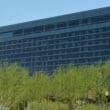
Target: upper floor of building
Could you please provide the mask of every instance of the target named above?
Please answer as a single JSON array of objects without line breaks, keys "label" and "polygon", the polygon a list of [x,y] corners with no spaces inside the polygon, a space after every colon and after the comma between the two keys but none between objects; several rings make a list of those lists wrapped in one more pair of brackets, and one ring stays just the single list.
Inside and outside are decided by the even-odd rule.
[{"label": "upper floor of building", "polygon": [[[104,25],[109,26],[110,26],[110,7],[107,7],[103,8],[91,10],[81,12],[70,14],[59,16],[43,19],[27,22],[23,23],[15,24],[7,26],[0,27],[0,42],[9,40],[18,39],[19,39],[26,36],[26,37],[30,37],[32,36],[28,36],[34,34],[40,36],[38,35],[49,34],[53,34],[55,33],[64,31],[69,30],[78,30],[86,28],[90,29],[91,27],[92,29],[91,25],[93,25],[95,27],[100,27]],[[83,25],[83,28],[82,27]]]}]

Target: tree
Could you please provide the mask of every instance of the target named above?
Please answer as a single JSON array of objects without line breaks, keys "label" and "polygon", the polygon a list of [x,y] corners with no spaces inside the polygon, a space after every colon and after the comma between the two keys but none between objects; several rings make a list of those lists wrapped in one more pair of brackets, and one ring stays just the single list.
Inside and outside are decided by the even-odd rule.
[{"label": "tree", "polygon": [[11,65],[7,63],[5,63],[0,69],[0,80],[1,78],[0,83],[0,103],[5,106],[12,107],[17,107],[19,104],[20,103],[24,102],[26,93],[26,82],[28,78],[28,71],[24,69],[20,66],[17,64],[11,64]]},{"label": "tree", "polygon": [[83,84],[84,78],[84,77],[82,73],[79,68],[73,65],[70,65],[65,68],[61,68],[63,67],[57,69],[54,73],[53,76],[54,77],[53,80],[53,87],[54,87],[52,92],[53,94],[56,98],[56,99],[65,101],[67,102],[69,106],[69,110],[72,110],[74,107],[74,110],[77,106],[76,105],[76,101],[80,99],[80,98],[84,96],[84,90],[85,92],[82,82]]},{"label": "tree", "polygon": [[49,89],[49,77],[47,73],[43,72],[39,71],[41,72],[35,72],[37,73],[33,74],[32,78],[31,76],[30,79],[29,84],[30,82],[29,86],[29,90],[28,88],[29,92],[28,91],[30,98],[31,101],[36,101],[34,100],[42,102],[41,101],[48,95]]}]

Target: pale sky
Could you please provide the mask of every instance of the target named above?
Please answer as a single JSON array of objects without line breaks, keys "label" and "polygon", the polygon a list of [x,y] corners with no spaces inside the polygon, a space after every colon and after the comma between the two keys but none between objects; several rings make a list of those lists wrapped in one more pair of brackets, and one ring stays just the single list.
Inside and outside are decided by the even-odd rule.
[{"label": "pale sky", "polygon": [[110,0],[0,0],[0,26],[8,25],[18,23],[34,20],[45,18],[61,15],[66,14],[82,11],[87,10],[98,8],[109,6],[110,6]]}]

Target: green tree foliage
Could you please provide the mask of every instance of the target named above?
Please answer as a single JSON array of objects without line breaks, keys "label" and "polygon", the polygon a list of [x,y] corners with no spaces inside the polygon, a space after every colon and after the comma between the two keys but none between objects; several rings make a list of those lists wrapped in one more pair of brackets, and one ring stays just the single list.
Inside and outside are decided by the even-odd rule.
[{"label": "green tree foliage", "polygon": [[76,101],[80,99],[82,97],[84,97],[85,93],[86,91],[87,93],[87,89],[84,81],[85,79],[85,74],[81,72],[84,72],[84,69],[81,67],[77,67],[73,65],[70,65],[65,68],[61,68],[63,67],[57,69],[54,74],[53,85],[54,86],[52,94],[53,92],[54,96],[60,100],[65,101],[69,104],[69,108],[70,110],[74,108],[73,107],[77,106],[75,105]]},{"label": "green tree foliage", "polygon": [[66,103],[69,105],[69,110],[70,110],[74,109],[78,107],[77,101],[78,101],[83,98],[87,98],[89,96],[89,92],[91,92],[95,94],[95,98],[97,97],[101,104],[102,103],[103,103],[105,99],[104,95],[106,91],[109,91],[110,87],[110,62],[105,62],[107,63],[99,63],[92,65],[83,65],[79,66],[69,65],[65,67],[60,67],[56,69],[53,73],[54,74],[48,75],[47,73],[40,71],[35,73],[31,76],[29,76],[28,71],[17,64],[12,64],[4,63],[0,68],[0,104],[4,106],[11,107],[18,107],[19,110],[23,110],[25,103],[31,103],[35,101],[38,103],[40,103],[45,100],[52,100],[53,97],[54,101],[59,101],[61,102]]},{"label": "green tree foliage", "polygon": [[27,90],[26,92],[26,86],[27,86],[26,82],[28,78],[28,73],[27,71],[16,64],[8,65],[10,64],[5,63],[5,65],[4,63],[0,69],[0,103],[6,106],[12,107],[16,107],[16,104],[17,106],[20,102],[21,104],[25,99]]},{"label": "green tree foliage", "polygon": [[49,90],[48,91],[49,87],[49,78],[48,74],[47,74],[44,72],[40,72],[42,71],[35,73],[31,78],[30,76],[29,87],[29,92],[28,90],[29,96],[31,101],[36,101],[34,100],[40,101],[45,98],[48,94]]},{"label": "green tree foliage", "polygon": [[105,83],[106,86],[109,91],[110,89],[110,61],[106,62],[102,67],[101,70],[104,77]]}]

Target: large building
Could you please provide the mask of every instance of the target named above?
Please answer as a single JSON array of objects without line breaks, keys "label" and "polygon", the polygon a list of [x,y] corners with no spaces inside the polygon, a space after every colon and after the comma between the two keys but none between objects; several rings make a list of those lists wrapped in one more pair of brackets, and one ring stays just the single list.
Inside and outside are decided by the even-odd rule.
[{"label": "large building", "polygon": [[7,62],[12,63],[16,62],[27,68],[32,72],[41,70],[46,71],[50,71],[54,70],[57,66],[61,65],[74,64],[78,65],[81,64],[89,64],[94,63],[98,61],[105,61],[110,60],[110,7],[107,7],[103,8],[87,11],[70,14],[61,16],[32,21],[8,26],[0,27],[0,63],[7,61]]}]

